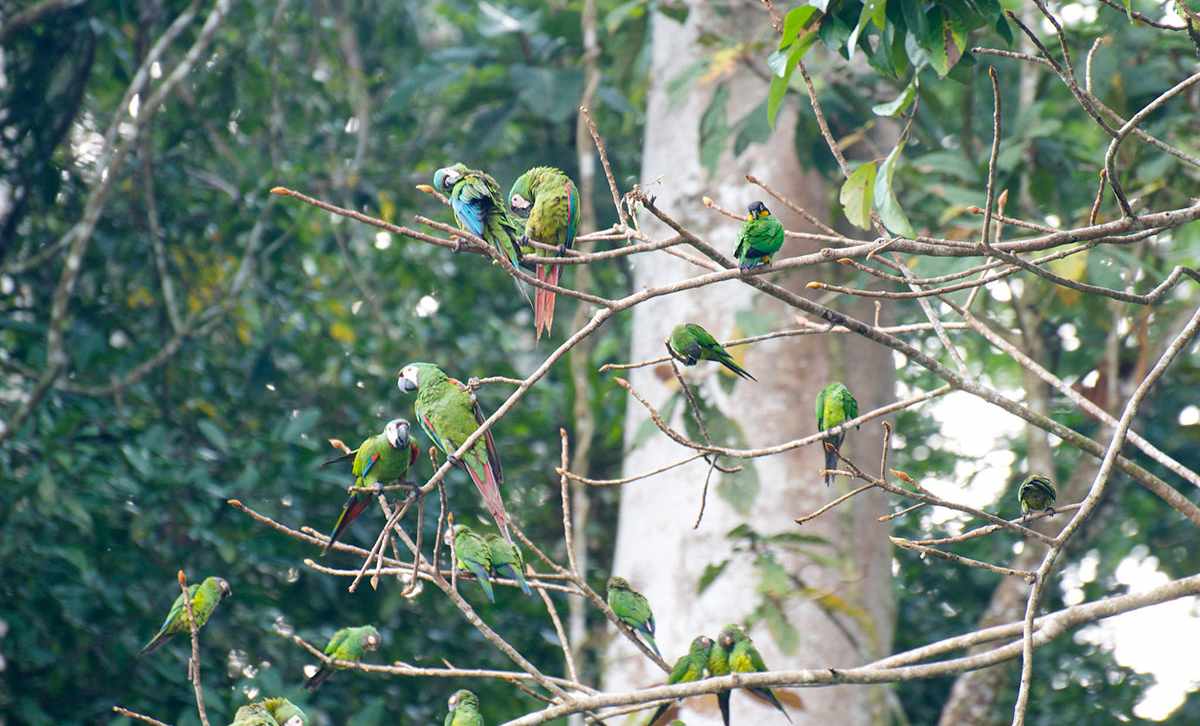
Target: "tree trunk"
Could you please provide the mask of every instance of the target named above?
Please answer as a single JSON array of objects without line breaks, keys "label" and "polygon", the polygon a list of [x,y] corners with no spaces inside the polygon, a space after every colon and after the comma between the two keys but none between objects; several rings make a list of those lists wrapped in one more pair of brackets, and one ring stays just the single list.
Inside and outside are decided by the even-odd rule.
[{"label": "tree trunk", "polygon": [[[714,473],[703,521],[693,530],[708,467],[702,460],[623,487],[613,571],[647,595],[656,613],[659,645],[671,663],[699,633],[715,637],[727,622],[746,622],[761,600],[752,554],[741,553],[701,596],[696,586],[706,566],[731,556],[730,530],[745,522],[761,534],[798,533],[823,536],[831,545],[816,550],[837,563],[826,567],[784,550],[777,555],[789,574],[817,593],[831,593],[847,606],[823,609],[799,591],[782,602],[783,611],[800,636],[799,647],[785,654],[761,621],[750,632],[771,668],[848,667],[887,653],[891,645],[894,619],[888,527],[876,521],[887,505],[882,497],[867,494],[799,528],[792,519],[818,507],[849,488],[845,478],[826,489],[821,480],[822,450],[816,445],[765,458],[722,462],[755,467],[761,488],[742,512],[720,495],[722,474]],[[670,98],[669,84],[705,55],[698,39],[700,30],[732,38],[768,23],[762,9],[749,4],[719,15],[702,3],[693,5],[685,25],[659,15],[653,19],[654,42],[641,185],[661,207],[702,237],[732,252],[739,224],[703,207],[701,200],[706,194],[725,207],[741,210],[761,198],[789,229],[806,229],[799,218],[743,178],[752,173],[806,208],[825,216],[828,195],[819,176],[802,168],[795,149],[796,107],[785,107],[769,140],[735,157],[727,147],[711,180],[699,161],[700,124],[716,89],[723,83],[729,92],[729,124],[734,124],[766,97],[766,82],[740,64],[715,81],[702,79],[692,84],[684,98]],[[725,414],[740,424],[750,447],[771,445],[815,432],[814,395],[830,380],[844,380],[866,411],[893,398],[893,363],[887,351],[848,334],[777,338],[746,349],[745,364],[759,382],[738,381],[730,396],[718,383],[720,366],[706,362],[687,370],[685,377]],[[746,311],[774,330],[795,327],[793,311],[736,281],[660,299],[634,309],[632,360],[663,356],[663,342],[674,324],[687,321],[701,323],[720,340],[736,337],[735,316]],[[847,686],[794,692],[804,703],[788,709],[796,724],[877,724],[883,720],[886,692],[877,688]],[[690,452],[657,432],[635,446],[636,433],[649,416],[630,398],[626,422],[626,475],[644,472],[686,457]],[[627,689],[664,681],[665,675],[621,638],[610,646],[605,670],[607,689]],[[655,254],[652,263],[638,259],[632,263],[637,287],[656,285],[702,272],[679,258]],[[849,434],[844,452],[867,469],[877,466],[882,429],[873,423]],[[630,382],[655,405],[660,406],[678,389],[672,376],[646,368],[631,371]],[[782,717],[741,692],[733,697],[734,720],[741,723],[777,723]],[[681,716],[690,726],[721,723],[713,698],[687,701]],[[799,292],[813,275],[791,272],[772,279]],[[809,244],[788,239],[782,256],[811,252]],[[688,412],[683,402],[675,408],[671,422],[681,430]],[[843,310],[869,320],[874,308],[848,306]],[[815,271],[827,278],[837,273],[831,265]]]}]

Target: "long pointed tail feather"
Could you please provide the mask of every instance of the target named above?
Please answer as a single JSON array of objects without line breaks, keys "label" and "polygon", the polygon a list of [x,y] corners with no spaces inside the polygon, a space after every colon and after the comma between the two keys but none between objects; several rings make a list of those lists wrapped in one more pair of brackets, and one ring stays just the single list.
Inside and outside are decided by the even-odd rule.
[{"label": "long pointed tail feather", "polygon": [[649,629],[645,627],[637,629],[638,631],[646,642],[655,653],[661,658],[662,656],[655,639]]},{"label": "long pointed tail feather", "polygon": [[791,724],[792,720],[783,705],[774,694],[772,690],[768,688],[750,688],[749,690],[755,695],[768,702],[781,712]]},{"label": "long pointed tail feather", "polygon": [[740,377],[757,382],[757,379],[745,369],[740,366],[730,357],[723,357],[720,361],[722,365]]},{"label": "long pointed tail feather", "polygon": [[353,494],[344,505],[329,540],[322,549],[321,555],[325,556],[332,546],[339,538],[348,526],[352,522],[365,510],[369,503],[369,497],[365,495]]},{"label": "long pointed tail feather", "polygon": [[505,564],[498,569],[498,573],[503,576],[517,581],[525,595],[532,596],[533,592],[525,578],[518,568],[510,564]]},{"label": "long pointed tail feather", "polygon": [[647,724],[647,726],[653,726],[670,708],[678,703],[677,699],[676,701],[669,701],[658,707]]},{"label": "long pointed tail feather", "polygon": [[[836,469],[838,465],[840,446],[844,438],[844,434],[834,437],[822,443],[825,454],[825,470],[831,470]],[[836,475],[826,473],[824,478],[826,485],[830,486]]]},{"label": "long pointed tail feather", "polygon": [[476,578],[490,603],[495,603],[494,591],[488,574],[482,566],[474,562],[466,563],[468,569]]},{"label": "long pointed tail feather", "polygon": [[483,467],[484,475],[482,479],[473,466],[466,465],[467,470],[483,499],[486,506],[496,523],[501,533],[509,543],[513,543],[508,527],[508,516],[501,495],[498,482],[490,464],[484,462]]},{"label": "long pointed tail feather", "polygon": [[[539,287],[535,293],[535,325],[536,333],[539,340],[543,332],[549,334],[553,321],[556,297],[556,293]],[[561,270],[559,266],[539,265],[537,269],[537,278],[542,281],[557,286]]]},{"label": "long pointed tail feather", "polygon": [[155,635],[153,639],[144,646],[139,652],[139,656],[149,655],[159,649],[170,637],[163,629],[160,632]]},{"label": "long pointed tail feather", "polygon": [[730,709],[731,691],[722,691],[717,694],[717,700],[722,719],[724,726],[730,726]]}]

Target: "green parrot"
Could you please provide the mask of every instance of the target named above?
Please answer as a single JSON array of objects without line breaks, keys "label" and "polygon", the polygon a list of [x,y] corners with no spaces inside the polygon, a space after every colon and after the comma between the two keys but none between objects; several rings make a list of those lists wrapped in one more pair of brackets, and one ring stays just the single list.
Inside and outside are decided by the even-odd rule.
[{"label": "green parrot", "polygon": [[740,270],[771,264],[772,258],[782,247],[785,237],[783,226],[770,212],[760,200],[749,205],[747,217],[741,228],[734,254],[738,261]]},{"label": "green parrot", "polygon": [[[218,604],[225,598],[231,595],[231,588],[227,581],[219,577],[206,577],[201,584],[193,584],[187,588],[192,607],[197,629],[202,628],[207,622]],[[172,636],[182,633],[190,633],[190,627],[187,616],[182,592],[175,599],[167,616],[156,635],[140,650],[140,655],[145,655],[153,652],[162,646]]]},{"label": "green parrot", "polygon": [[403,393],[417,393],[414,409],[421,427],[437,447],[443,451],[453,464],[464,467],[481,495],[486,506],[506,540],[512,542],[508,529],[508,516],[501,496],[500,487],[503,482],[503,472],[491,429],[467,451],[462,461],[452,455],[486,418],[473,395],[462,382],[447,376],[437,365],[417,362],[408,364],[400,371],[397,385]]},{"label": "green parrot", "polygon": [[443,726],[484,726],[484,721],[479,711],[479,701],[477,696],[469,690],[458,690],[448,700],[448,712],[443,722]]},{"label": "green parrot", "polygon": [[[561,170],[551,167],[533,167],[515,181],[509,193],[508,204],[516,215],[526,219],[523,241],[533,240],[544,244],[557,246],[559,257],[573,246],[579,224],[580,208],[579,194],[573,181]],[[535,328],[538,340],[543,332],[549,333],[553,322],[556,293],[539,287],[535,292]],[[557,286],[561,270],[560,265],[539,265],[536,271],[537,279]],[[540,250],[534,250],[540,257],[548,254]]]},{"label": "green parrot", "polygon": [[1034,474],[1027,477],[1019,487],[1018,494],[1022,515],[1025,516],[1031,512],[1046,511],[1053,513],[1057,494],[1055,485],[1049,477],[1038,474]]},{"label": "green parrot", "polygon": [[504,577],[516,580],[524,593],[528,596],[532,596],[533,592],[523,574],[524,564],[523,556],[520,549],[513,543],[507,541],[495,533],[489,533],[486,537],[486,541],[489,548],[492,570],[497,576]]},{"label": "green parrot", "polygon": [[655,640],[655,621],[649,602],[640,592],[633,590],[627,580],[614,576],[607,580],[607,601],[609,606],[621,621],[640,633],[656,654],[662,657]]},{"label": "green parrot", "polygon": [[[768,670],[760,654],[749,637],[741,627],[735,624],[729,624],[722,632],[718,640],[729,655],[728,663],[734,673],[748,673],[763,672]],[[792,719],[771,689],[766,687],[750,687],[749,691],[770,703],[777,709],[792,723]]]},{"label": "green parrot", "polygon": [[236,711],[234,720],[229,726],[281,726],[263,703],[255,703],[242,706]]},{"label": "green parrot", "polygon": [[284,697],[269,698],[259,702],[245,705],[239,708],[235,715],[235,719],[229,726],[307,726],[308,720],[304,712]]},{"label": "green parrot", "polygon": [[[729,649],[722,643],[723,638],[720,637],[713,643],[708,655],[707,668],[711,677],[719,677],[728,675],[732,672],[729,663]],[[726,690],[716,694],[719,710],[721,714],[724,726],[730,726],[730,709],[731,691]]]},{"label": "green parrot", "polygon": [[492,567],[491,550],[486,540],[466,525],[456,524],[445,535],[447,546],[452,538],[455,555],[456,567],[473,575],[479,583],[489,601],[494,604],[495,599],[489,573]]},{"label": "green parrot", "polygon": [[524,229],[524,222],[510,213],[498,184],[494,178],[483,171],[470,169],[461,162],[451,166],[438,169],[434,175],[434,187],[448,196],[455,219],[459,227],[489,242],[515,266],[522,263],[522,256],[533,252],[533,248],[523,244],[521,240]]},{"label": "green parrot", "polygon": [[[817,396],[815,406],[818,430],[823,431],[837,426],[858,416],[858,405],[856,400],[843,383],[835,382],[824,387]],[[845,437],[845,430],[822,442],[825,453],[825,469],[831,470],[837,468],[840,449]],[[834,475],[826,473],[824,479],[827,486],[833,482]]]},{"label": "green parrot", "polygon": [[756,381],[755,377],[737,364],[725,348],[703,327],[694,323],[686,323],[675,326],[666,342],[667,348],[672,357],[687,366],[695,365],[700,359],[717,362],[742,378]]},{"label": "green parrot", "polygon": [[[667,685],[694,682],[704,678],[710,650],[713,646],[713,640],[705,636],[697,636],[691,643],[688,653],[680,657],[674,665],[668,677]],[[646,726],[651,726],[673,705],[679,701],[670,701],[659,706]]]},{"label": "green parrot", "polygon": [[[417,460],[420,452],[418,444],[409,436],[410,425],[407,420],[398,418],[388,422],[382,433],[366,438],[356,450],[326,462],[327,465],[353,457],[352,473],[355,478],[354,488],[366,488],[402,479]],[[371,501],[371,492],[355,492],[350,495],[344,505],[330,537],[322,551],[322,557],[326,554],[348,526],[364,511]]]},{"label": "green parrot", "polygon": [[[376,651],[381,643],[381,637],[378,631],[371,625],[343,628],[335,632],[324,649],[324,654],[333,659],[354,662],[360,661],[367,651]],[[329,678],[337,667],[330,663],[323,663],[316,673],[304,683],[304,687],[310,691],[314,691]]]}]

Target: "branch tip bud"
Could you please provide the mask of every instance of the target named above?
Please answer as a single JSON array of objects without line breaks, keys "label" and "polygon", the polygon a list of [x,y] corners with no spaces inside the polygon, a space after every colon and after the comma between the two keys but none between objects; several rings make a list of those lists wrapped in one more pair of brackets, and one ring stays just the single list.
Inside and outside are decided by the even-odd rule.
[{"label": "branch tip bud", "polygon": [[811,289],[821,289],[824,287],[824,283],[817,281],[811,281],[806,284],[806,288]]},{"label": "branch tip bud", "polygon": [[286,196],[291,194],[291,190],[285,187],[281,186],[275,186],[270,189],[270,193],[276,195]]}]

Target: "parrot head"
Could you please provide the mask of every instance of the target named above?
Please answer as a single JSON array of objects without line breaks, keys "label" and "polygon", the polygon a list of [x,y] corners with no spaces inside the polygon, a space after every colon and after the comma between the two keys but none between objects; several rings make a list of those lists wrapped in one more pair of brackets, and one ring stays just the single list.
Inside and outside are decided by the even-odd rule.
[{"label": "parrot head", "polygon": [[365,626],[365,636],[363,640],[363,646],[366,650],[373,651],[377,650],[381,642],[381,637],[378,631],[373,626]]},{"label": "parrot head", "polygon": [[760,201],[756,201],[748,206],[748,221],[753,221],[754,219],[765,218],[771,214],[765,205]]},{"label": "parrot head", "polygon": [[472,692],[466,689],[455,692],[448,700],[448,710],[454,712],[459,706],[468,705],[477,709],[479,704],[477,696]]},{"label": "parrot head", "polygon": [[432,364],[426,363],[410,363],[400,370],[397,384],[400,390],[405,393],[410,393],[417,392],[422,381],[426,379],[434,371],[438,371],[437,367]]},{"label": "parrot head", "polygon": [[409,441],[409,433],[410,425],[407,420],[398,418],[390,421],[386,424],[384,431],[385,436],[390,446],[395,449],[399,449],[407,445]]},{"label": "parrot head", "polygon": [[527,172],[515,181],[509,193],[508,203],[513,212],[518,216],[524,218],[528,217],[533,205],[533,196],[530,188],[531,184],[530,174]]},{"label": "parrot head", "polygon": [[631,588],[627,580],[623,578],[615,576],[611,576],[607,582],[607,589],[630,590]]},{"label": "parrot head", "polygon": [[459,535],[470,532],[471,528],[467,525],[463,524],[455,524],[446,530],[443,536],[443,543],[448,546],[452,545],[452,541],[456,539]]},{"label": "parrot head", "polygon": [[449,193],[457,182],[469,171],[467,166],[461,163],[457,163],[451,166],[440,168],[434,173],[434,187],[442,192]]},{"label": "parrot head", "polygon": [[726,626],[721,633],[718,640],[721,647],[726,650],[731,650],[737,642],[748,639],[745,632],[739,625],[731,624]]},{"label": "parrot head", "polygon": [[217,587],[219,592],[220,599],[223,600],[232,594],[231,588],[228,582],[222,578],[218,577],[206,578],[212,580]]},{"label": "parrot head", "polygon": [[714,644],[712,639],[706,636],[698,636],[691,643],[690,651],[693,656],[698,656],[707,659],[709,652]]}]

